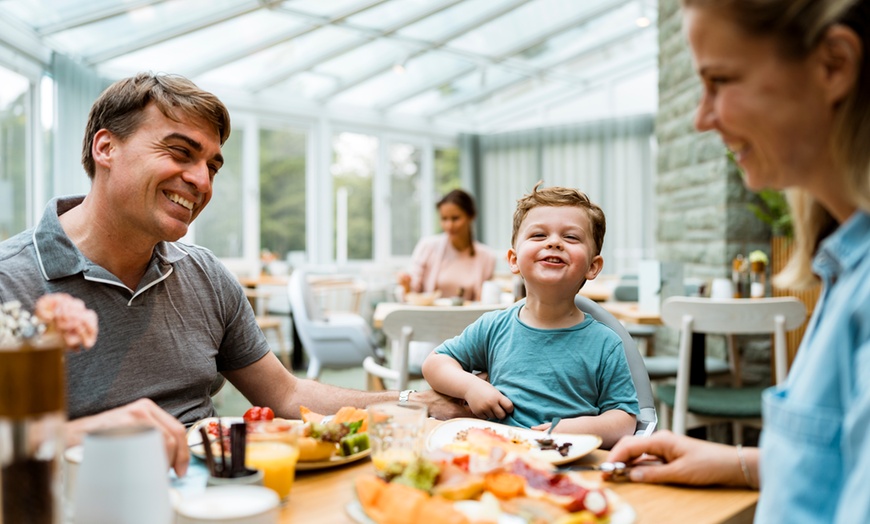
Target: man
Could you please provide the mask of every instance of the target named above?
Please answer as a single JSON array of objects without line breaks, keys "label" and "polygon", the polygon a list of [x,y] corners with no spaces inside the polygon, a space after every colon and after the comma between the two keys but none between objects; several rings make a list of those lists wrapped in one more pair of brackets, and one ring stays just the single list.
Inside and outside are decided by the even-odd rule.
[{"label": "man", "polygon": [[[230,117],[224,104],[183,77],[143,73],[114,83],[98,98],[91,110],[83,144],[83,164],[93,185],[87,196],[52,199],[38,225],[0,244],[0,302],[18,300],[30,310],[38,297],[49,292],[66,292],[81,299],[99,315],[100,337],[92,350],[67,355],[69,419],[66,429],[68,446],[78,443],[86,432],[118,425],[145,423],[158,427],[164,435],[171,464],[179,475],[185,474],[189,457],[184,425],[215,413],[208,391],[220,372],[253,404],[272,407],[279,416],[298,419],[300,404],[325,413],[346,405],[361,407],[371,403],[397,399],[398,392],[359,392],[294,378],[271,352],[240,285],[209,250],[176,243],[210,200],[214,179],[223,162],[221,147],[230,134]],[[443,419],[468,413],[450,399],[429,391],[414,394],[413,400],[429,403],[432,415]]]}]

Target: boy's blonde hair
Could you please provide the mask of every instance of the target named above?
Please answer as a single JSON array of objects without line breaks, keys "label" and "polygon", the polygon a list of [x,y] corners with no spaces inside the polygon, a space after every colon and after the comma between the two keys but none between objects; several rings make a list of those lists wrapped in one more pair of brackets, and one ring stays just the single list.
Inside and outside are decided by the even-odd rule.
[{"label": "boy's blonde hair", "polygon": [[590,201],[586,194],[574,188],[558,187],[551,187],[538,190],[543,181],[536,184],[531,193],[527,194],[517,201],[517,206],[513,218],[513,227],[511,245],[515,247],[516,240],[519,229],[523,221],[531,209],[544,206],[551,207],[578,207],[585,211],[590,221],[592,237],[595,243],[595,256],[599,255],[602,249],[606,228],[606,222],[603,210],[597,205]]}]

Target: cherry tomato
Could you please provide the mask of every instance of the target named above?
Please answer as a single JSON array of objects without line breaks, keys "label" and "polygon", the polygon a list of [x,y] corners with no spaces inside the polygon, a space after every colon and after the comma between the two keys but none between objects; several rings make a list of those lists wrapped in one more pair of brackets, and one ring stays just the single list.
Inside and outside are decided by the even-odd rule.
[{"label": "cherry tomato", "polygon": [[272,408],[255,406],[246,411],[243,417],[246,422],[263,421],[270,421],[274,419],[274,413]]}]

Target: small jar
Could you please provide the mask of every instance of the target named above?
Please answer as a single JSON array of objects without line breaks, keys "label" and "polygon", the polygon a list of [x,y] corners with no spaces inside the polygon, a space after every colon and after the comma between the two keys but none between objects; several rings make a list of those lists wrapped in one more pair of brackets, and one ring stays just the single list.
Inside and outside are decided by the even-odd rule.
[{"label": "small jar", "polygon": [[750,279],[750,294],[751,298],[763,298],[766,294],[766,266],[764,262],[759,261],[751,262]]},{"label": "small jar", "polygon": [[62,520],[61,458],[63,447],[63,424],[66,419],[64,351],[62,339],[52,335],[27,340],[15,346],[0,346],[0,413],[0,523],[26,522],[36,524],[60,524]]}]

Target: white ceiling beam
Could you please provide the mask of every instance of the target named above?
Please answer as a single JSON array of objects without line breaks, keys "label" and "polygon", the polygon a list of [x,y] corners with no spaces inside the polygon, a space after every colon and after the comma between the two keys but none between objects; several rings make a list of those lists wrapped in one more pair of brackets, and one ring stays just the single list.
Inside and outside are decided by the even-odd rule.
[{"label": "white ceiling beam", "polygon": [[551,107],[560,105],[569,99],[577,97],[602,87],[656,68],[657,62],[657,52],[648,52],[635,57],[631,61],[617,64],[606,71],[597,73],[587,84],[581,86],[573,85],[558,87],[551,89],[546,92],[538,92],[528,97],[522,97],[498,108],[479,112],[475,116],[475,128],[477,132],[485,134],[496,131],[501,127],[500,123],[518,119],[521,115],[531,113],[540,113],[542,106]]},{"label": "white ceiling beam", "polygon": [[[65,19],[61,22],[52,23],[40,26],[35,26],[35,30],[42,36],[50,36],[57,33],[105,20],[114,17],[126,14],[137,9],[156,5],[168,1],[166,0],[130,0],[128,1],[109,4],[100,9],[95,9],[83,14]],[[79,5],[87,5],[87,2],[79,2]]]},{"label": "white ceiling beam", "polygon": [[[265,8],[261,5],[255,4],[244,4],[216,12],[205,14],[196,21],[183,26],[143,36],[133,42],[103,50],[85,56],[84,60],[87,65],[96,66],[106,61],[152,46],[204,29]],[[277,2],[281,0],[273,0],[269,3]]]},{"label": "white ceiling beam", "polygon": [[[252,91],[259,92],[275,85],[299,73],[307,71],[336,57],[358,48],[361,44],[357,41],[347,45],[341,46],[325,53],[311,57],[309,60],[291,67],[279,70],[252,86]],[[417,15],[404,20],[382,31],[366,31],[366,43],[391,35],[405,27],[464,1],[465,0],[449,0]],[[342,27],[355,29],[357,28],[348,24],[342,24]]]},{"label": "white ceiling beam", "polygon": [[[502,6],[498,9],[489,13],[485,17],[469,20],[447,35],[434,42],[425,42],[422,48],[410,54],[407,58],[409,60],[426,52],[441,48],[448,42],[492,20],[504,15],[531,0],[515,0],[510,3]],[[319,103],[324,103],[336,95],[389,70],[394,64],[390,63],[378,68],[373,69],[366,73],[358,76],[332,90],[318,99]],[[411,42],[414,39],[403,39]]]},{"label": "white ceiling beam", "polygon": [[[580,50],[575,54],[563,58],[557,61],[546,64],[540,68],[539,76],[544,76],[548,78],[564,80],[565,76],[556,76],[553,70],[567,63],[602,52],[611,46],[624,45],[630,40],[641,37],[651,29],[635,27],[619,33],[592,47]],[[464,105],[476,103],[487,98],[504,89],[528,80],[528,76],[521,78],[495,84],[480,92],[463,97],[426,114],[427,117],[434,118]],[[574,80],[574,83],[581,84],[588,82],[586,78]]]}]

